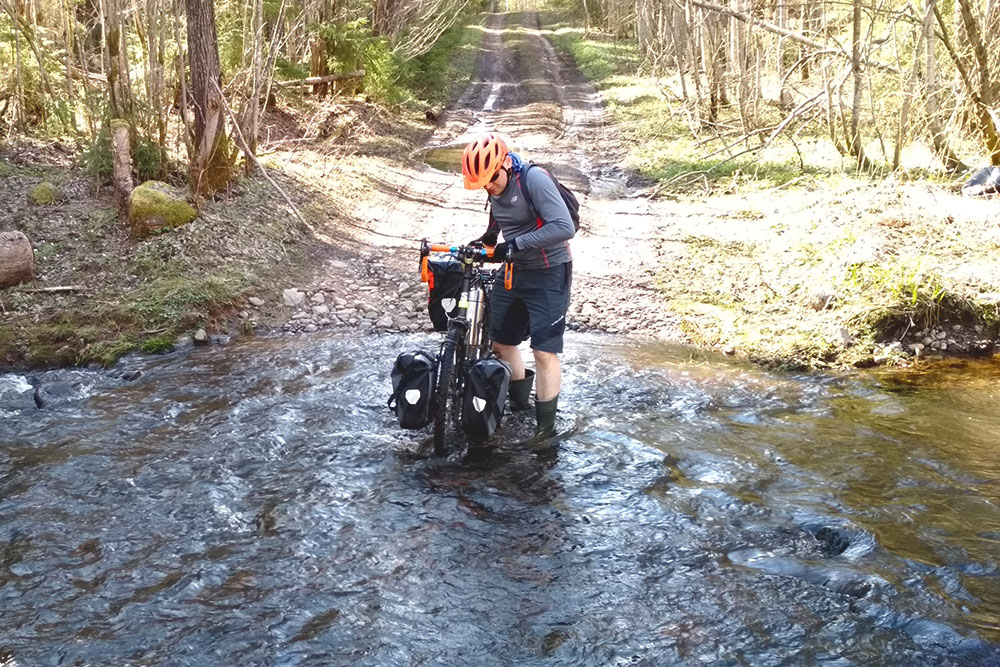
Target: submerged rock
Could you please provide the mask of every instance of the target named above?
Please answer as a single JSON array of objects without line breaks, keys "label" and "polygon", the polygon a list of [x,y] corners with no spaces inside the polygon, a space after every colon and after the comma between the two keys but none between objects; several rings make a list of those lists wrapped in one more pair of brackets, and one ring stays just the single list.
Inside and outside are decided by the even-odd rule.
[{"label": "submerged rock", "polygon": [[51,382],[37,385],[34,391],[33,398],[36,405],[39,409],[72,399],[76,391],[76,387],[68,382]]}]

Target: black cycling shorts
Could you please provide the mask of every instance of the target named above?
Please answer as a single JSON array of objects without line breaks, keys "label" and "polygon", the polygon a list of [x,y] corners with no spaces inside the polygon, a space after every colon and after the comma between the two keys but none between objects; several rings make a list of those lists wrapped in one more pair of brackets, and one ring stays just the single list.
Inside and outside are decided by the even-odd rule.
[{"label": "black cycling shorts", "polygon": [[572,263],[569,262],[546,269],[528,270],[513,268],[512,289],[507,290],[500,281],[493,288],[490,304],[490,334],[493,341],[505,345],[517,345],[530,337],[530,347],[536,350],[561,354],[572,281]]}]

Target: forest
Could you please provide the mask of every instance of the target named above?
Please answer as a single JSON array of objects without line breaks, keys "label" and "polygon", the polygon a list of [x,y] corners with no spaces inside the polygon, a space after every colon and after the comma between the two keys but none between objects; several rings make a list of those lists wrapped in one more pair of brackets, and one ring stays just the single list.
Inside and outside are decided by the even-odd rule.
[{"label": "forest", "polygon": [[[112,174],[115,152],[113,121],[125,123],[136,178],[163,178],[172,165],[184,164],[194,193],[200,197],[224,187],[234,175],[239,154],[251,169],[258,144],[260,111],[283,91],[320,96],[362,92],[389,106],[433,93],[420,89],[421,57],[457,22],[480,10],[524,9],[533,3],[494,2],[492,7],[463,0],[353,2],[346,0],[259,0],[248,3],[151,0],[4,0],[0,23],[0,130],[8,140],[13,135],[69,139],[88,168],[103,177]],[[929,0],[921,4],[893,2],[709,2],[705,0],[590,0],[563,4],[591,34],[610,40],[635,40],[642,58],[635,69],[663,78],[664,92],[697,136],[722,139],[724,150],[758,151],[782,137],[793,140],[802,131],[823,131],[841,153],[854,159],[860,169],[882,172],[901,168],[901,153],[915,141],[928,144],[946,171],[963,171],[970,151],[987,155],[992,164],[1000,163],[995,44],[999,10],[991,3]]]},{"label": "forest", "polygon": [[[598,90],[621,163],[627,181],[647,182],[649,201],[679,193],[695,206],[708,194],[782,187],[839,174],[871,183],[961,183],[973,168],[1000,164],[995,6],[963,0],[914,4],[879,2],[710,2],[706,0],[489,0],[260,0],[246,3],[167,0],[0,0],[0,176],[9,175],[5,203],[16,211],[13,230],[0,230],[0,301],[12,324],[0,330],[0,349],[8,360],[63,364],[110,363],[126,350],[169,350],[176,335],[207,323],[274,278],[264,277],[303,236],[329,238],[317,220],[341,230],[366,224],[334,206],[312,190],[328,183],[334,168],[303,175],[295,166],[365,156],[375,172],[420,160],[433,131],[456,143],[477,113],[464,90],[523,82],[525,90],[565,86],[552,67],[540,72],[538,55],[518,52],[529,32],[546,40]],[[850,259],[828,285],[809,288],[826,294],[876,292],[869,300],[892,300],[889,310],[862,305],[836,326],[869,335],[928,330],[950,311],[992,330],[1000,310],[968,298],[992,290],[992,265],[952,285],[935,249],[910,231],[945,237],[913,222],[922,203],[877,223],[895,230],[912,251],[874,268]],[[65,194],[50,191],[48,167],[33,164],[35,151],[58,153],[59,173],[83,194],[71,208],[79,230],[58,220]],[[173,239],[165,232],[205,215],[262,217],[260,225],[230,231],[199,227]],[[80,266],[107,277],[89,282],[123,299],[87,300]],[[713,325],[681,336],[698,344],[728,347]],[[391,209],[399,203],[378,198],[381,177],[364,175],[371,184],[364,207]],[[254,197],[281,202],[286,211],[240,211]],[[601,150],[578,143],[568,149],[601,166]],[[543,91],[566,125],[574,106]],[[862,232],[841,229],[836,243],[849,248]],[[966,242],[986,253],[994,241],[968,233]],[[829,353],[826,341],[804,356],[809,364]],[[764,279],[765,298],[791,301]],[[114,224],[105,215],[104,193],[113,193]],[[684,256],[700,271],[713,260]],[[174,204],[164,213],[155,203],[168,194]],[[503,30],[491,27],[491,17],[511,19]],[[953,223],[955,206],[933,220]],[[631,203],[610,201],[620,214],[630,212]],[[871,213],[888,209],[878,201],[862,208]],[[460,122],[439,122],[450,107]],[[762,219],[749,204],[739,216]],[[806,290],[795,279],[786,291]],[[88,303],[83,314],[68,305]]]}]

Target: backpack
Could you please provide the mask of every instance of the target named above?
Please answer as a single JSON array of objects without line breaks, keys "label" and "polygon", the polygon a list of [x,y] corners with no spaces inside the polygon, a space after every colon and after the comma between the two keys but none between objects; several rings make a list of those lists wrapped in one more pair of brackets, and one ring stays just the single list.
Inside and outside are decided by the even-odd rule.
[{"label": "backpack", "polygon": [[413,430],[422,428],[430,422],[432,415],[436,365],[435,360],[425,352],[420,350],[400,354],[397,358],[391,373],[393,392],[386,404],[395,413],[400,427]]},{"label": "backpack", "polygon": [[570,190],[545,168],[533,163],[528,163],[523,168],[517,178],[517,182],[523,196],[535,218],[538,218],[537,210],[534,205],[527,187],[521,180],[521,176],[525,177],[530,169],[534,167],[538,167],[552,179],[569,212],[574,225],[575,231],[579,232],[580,226],[579,203],[577,198],[571,190]]},{"label": "backpack", "polygon": [[[531,168],[538,167],[552,179],[570,214],[576,233],[580,230],[579,202],[574,193],[570,190],[545,168],[533,163],[527,163],[515,177],[520,191],[531,212],[535,218],[539,219],[538,212],[534,205],[526,184],[522,183],[521,176],[526,175]],[[491,208],[487,235],[495,235],[498,229],[494,221]],[[487,206],[490,200],[487,196]]]},{"label": "backpack", "polygon": [[461,425],[463,430],[471,440],[480,441],[489,438],[498,427],[502,418],[510,381],[510,368],[505,362],[495,357],[488,357],[475,361],[468,370],[461,415]]}]

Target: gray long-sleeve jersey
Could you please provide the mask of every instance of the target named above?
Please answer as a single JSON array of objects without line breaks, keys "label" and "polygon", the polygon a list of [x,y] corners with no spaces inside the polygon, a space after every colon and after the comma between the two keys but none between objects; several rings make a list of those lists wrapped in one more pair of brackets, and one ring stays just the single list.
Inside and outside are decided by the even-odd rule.
[{"label": "gray long-sleeve jersey", "polygon": [[516,267],[527,269],[542,269],[568,262],[572,259],[568,242],[575,234],[575,227],[568,209],[551,177],[542,168],[535,167],[522,171],[520,176],[529,192],[540,220],[535,218],[517,183],[517,174],[512,173],[505,190],[498,196],[490,196],[494,225],[498,226],[507,242],[517,237],[518,251],[512,256]]}]

